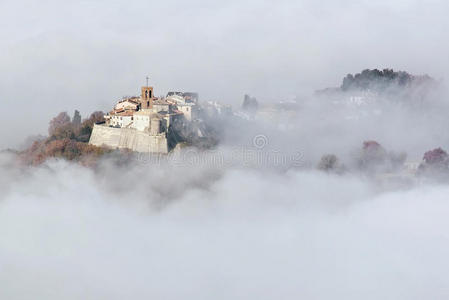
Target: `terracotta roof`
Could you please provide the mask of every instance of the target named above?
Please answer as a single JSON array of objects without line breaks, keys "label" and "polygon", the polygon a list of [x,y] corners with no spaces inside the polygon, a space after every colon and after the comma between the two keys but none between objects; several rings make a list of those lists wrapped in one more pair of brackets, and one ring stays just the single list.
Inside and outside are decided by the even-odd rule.
[{"label": "terracotta roof", "polygon": [[117,102],[119,103],[128,102],[126,101],[131,102],[135,102],[138,100],[135,100],[140,98],[133,97],[131,98],[126,98],[119,101]]},{"label": "terracotta roof", "polygon": [[127,110],[122,109],[118,110],[114,110],[110,112],[110,115],[125,116],[131,116],[133,115],[135,111],[133,110]]},{"label": "terracotta roof", "polygon": [[134,112],[132,111],[125,111],[123,112],[118,113],[115,115],[122,116],[133,116]]}]

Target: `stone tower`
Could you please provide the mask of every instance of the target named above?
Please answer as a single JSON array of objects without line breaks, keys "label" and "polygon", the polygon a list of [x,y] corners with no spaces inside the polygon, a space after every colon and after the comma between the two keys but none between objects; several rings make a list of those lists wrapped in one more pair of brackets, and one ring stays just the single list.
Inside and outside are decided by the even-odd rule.
[{"label": "stone tower", "polygon": [[141,88],[141,95],[140,99],[141,105],[141,109],[148,109],[152,108],[153,104],[153,87],[145,86]]}]

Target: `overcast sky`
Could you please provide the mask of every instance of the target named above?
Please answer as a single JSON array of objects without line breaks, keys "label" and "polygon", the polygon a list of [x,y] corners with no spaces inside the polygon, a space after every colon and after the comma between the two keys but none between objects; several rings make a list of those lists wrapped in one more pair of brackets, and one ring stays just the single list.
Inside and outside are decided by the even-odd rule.
[{"label": "overcast sky", "polygon": [[[379,173],[372,176],[355,172],[363,141],[380,141],[390,156],[406,150],[408,162],[419,162],[425,151],[439,147],[449,150],[447,99],[436,95],[437,100],[426,107],[387,102],[372,107],[382,109],[379,113],[326,105],[314,98],[304,100],[291,127],[284,131],[256,122],[242,126],[227,123],[236,141],[197,156],[189,150],[154,161],[142,155],[124,165],[122,160],[100,162],[96,168],[87,168],[62,160],[51,160],[37,168],[17,168],[12,154],[0,154],[0,299],[254,299],[348,299],[449,299],[448,185],[433,184],[431,179]],[[62,111],[80,110],[84,118],[94,110],[109,110],[121,96],[137,94],[147,75],[158,96],[170,90],[199,91],[201,101],[216,100],[240,106],[246,92],[262,102],[281,100],[310,94],[313,90],[339,85],[344,75],[368,68],[393,68],[446,80],[449,76],[449,1],[380,0],[214,1],[112,1],[0,0],[0,64],[0,98],[3,113],[0,119],[0,148],[17,146],[26,136],[46,132],[49,119]],[[335,153],[350,171],[344,176],[310,171],[325,153]],[[256,136],[266,141],[262,148],[257,147]]]},{"label": "overcast sky", "polygon": [[344,74],[357,72],[365,68],[395,68],[418,74],[426,73],[438,78],[447,78],[449,67],[448,19],[449,3],[443,0],[417,1],[354,1],[307,1],[200,1],[105,1],[1,0],[0,5],[1,28],[0,33],[1,60],[0,99],[5,113],[0,120],[1,147],[14,145],[28,135],[45,132],[49,118],[62,111],[80,110],[84,116],[94,110],[109,110],[115,100],[125,95],[136,94],[148,75],[157,95],[164,94],[170,90],[198,91],[201,101],[210,99],[239,104],[247,92],[260,100],[269,101],[303,95],[320,88],[339,85]]}]

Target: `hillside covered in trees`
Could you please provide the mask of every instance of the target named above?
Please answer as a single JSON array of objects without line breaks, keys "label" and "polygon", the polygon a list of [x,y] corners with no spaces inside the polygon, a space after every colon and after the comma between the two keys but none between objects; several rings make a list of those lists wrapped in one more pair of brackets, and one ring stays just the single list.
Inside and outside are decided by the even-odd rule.
[{"label": "hillside covered in trees", "polygon": [[99,111],[92,113],[89,118],[82,121],[80,113],[76,110],[72,119],[65,111],[60,113],[50,121],[48,131],[48,137],[43,137],[33,141],[31,145],[26,149],[18,153],[21,161],[26,164],[37,165],[42,163],[49,158],[61,158],[73,161],[78,161],[86,165],[91,165],[100,157],[106,153],[111,152],[110,150],[88,144],[94,123],[100,123],[104,121],[104,113]]},{"label": "hillside covered in trees", "polygon": [[433,93],[441,87],[438,81],[427,75],[413,75],[404,71],[395,71],[392,69],[385,69],[381,70],[375,69],[366,69],[361,72],[354,74],[348,74],[344,77],[340,86],[335,88],[326,88],[321,90],[317,90],[315,94],[320,97],[331,97],[331,98],[351,95],[358,96],[375,96],[388,99],[406,103],[420,103],[425,100],[432,98]]},{"label": "hillside covered in trees", "polygon": [[415,76],[403,71],[395,71],[392,69],[385,69],[381,70],[375,69],[371,70],[367,69],[359,73],[354,74],[349,74],[344,78],[340,88],[342,91],[355,90],[364,90],[385,91],[397,88],[415,87],[425,85],[432,85],[436,83],[434,79],[427,75]]}]

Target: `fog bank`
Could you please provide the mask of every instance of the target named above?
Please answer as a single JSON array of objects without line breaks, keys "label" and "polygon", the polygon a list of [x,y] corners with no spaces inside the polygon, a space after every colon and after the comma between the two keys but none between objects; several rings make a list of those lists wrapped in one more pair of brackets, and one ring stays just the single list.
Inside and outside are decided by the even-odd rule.
[{"label": "fog bank", "polygon": [[[174,299],[300,299],[446,299],[449,295],[448,268],[446,254],[449,250],[449,242],[447,234],[449,204],[446,200],[449,187],[443,186],[421,185],[405,191],[379,192],[371,182],[347,176],[332,176],[321,173],[297,171],[282,173],[237,168],[208,170],[213,176],[201,176],[202,172],[179,167],[176,173],[161,175],[163,171],[137,165],[129,172],[138,175],[132,187],[112,176],[103,177],[94,171],[64,162],[52,162],[42,167],[20,171],[5,167],[10,160],[2,159],[0,178],[6,187],[0,201],[0,297],[7,299],[122,299],[126,298],[141,299],[155,298]],[[183,193],[169,193],[168,185]]]}]

